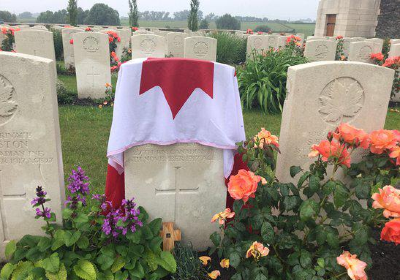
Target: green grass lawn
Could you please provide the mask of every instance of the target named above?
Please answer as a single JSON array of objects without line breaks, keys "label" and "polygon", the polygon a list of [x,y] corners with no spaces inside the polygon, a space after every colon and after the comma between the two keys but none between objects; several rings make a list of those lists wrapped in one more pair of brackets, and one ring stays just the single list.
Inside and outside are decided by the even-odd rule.
[{"label": "green grass lawn", "polygon": [[[104,190],[106,176],[107,162],[106,154],[109,135],[112,119],[112,108],[108,107],[102,108],[86,106],[60,106],[59,110],[64,168],[65,178],[69,176],[70,171],[80,165],[87,171],[87,175],[91,178],[92,188],[92,192],[102,193]],[[263,127],[270,131],[274,134],[279,135],[281,120],[281,115],[266,115],[262,112],[258,110],[243,112],[247,138],[254,135]],[[400,125],[400,113],[389,112],[387,118],[386,129],[399,129]],[[67,86],[74,85],[73,79],[61,76],[61,80],[68,81]]]}]

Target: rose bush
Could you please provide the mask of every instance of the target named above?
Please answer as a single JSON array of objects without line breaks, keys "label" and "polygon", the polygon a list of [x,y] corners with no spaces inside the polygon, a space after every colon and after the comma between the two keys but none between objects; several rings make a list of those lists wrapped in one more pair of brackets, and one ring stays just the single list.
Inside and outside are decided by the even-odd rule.
[{"label": "rose bush", "polygon": [[[290,169],[291,176],[296,179],[296,183],[280,182],[274,177],[275,161],[275,152],[279,152],[279,140],[264,129],[255,137],[241,145],[240,151],[250,170],[240,170],[238,175],[231,177],[227,189],[235,200],[232,208],[224,212],[235,213],[232,219],[220,224],[220,232],[213,233],[210,237],[215,247],[211,249],[210,254],[217,253],[220,258],[227,259],[237,273],[230,279],[236,280],[241,279],[316,279],[367,279],[367,271],[372,264],[368,243],[375,241],[371,238],[371,228],[385,225],[380,238],[399,244],[400,238],[399,202],[399,191],[392,187],[380,188],[391,183],[395,185],[399,178],[398,150],[400,146],[399,131],[378,130],[368,134],[364,131],[346,124],[342,124],[327,135],[327,139],[311,147],[309,156],[315,159],[307,171],[295,166]],[[357,164],[351,162],[355,150],[367,155]],[[393,219],[387,222],[382,214]]]},{"label": "rose bush", "polygon": [[56,217],[46,205],[49,200],[45,191],[39,186],[36,191],[37,197],[31,202],[36,212],[36,218],[45,221],[44,231],[48,236],[36,236],[26,235],[19,242],[12,241],[8,243],[5,251],[6,257],[9,261],[2,269],[0,275],[1,279],[56,279],[60,280],[73,279],[84,279],[88,280],[105,279],[160,279],[176,271],[176,263],[172,254],[161,250],[162,239],[159,235],[161,227],[161,218],[149,222],[147,214],[143,208],[137,208],[133,200],[124,200],[122,209],[114,209],[110,203],[106,201],[103,195],[92,195],[92,209],[88,210],[89,180],[82,169],[80,167],[73,171],[68,181],[69,196],[66,201],[66,207],[63,211],[63,221],[62,225],[55,223]]}]

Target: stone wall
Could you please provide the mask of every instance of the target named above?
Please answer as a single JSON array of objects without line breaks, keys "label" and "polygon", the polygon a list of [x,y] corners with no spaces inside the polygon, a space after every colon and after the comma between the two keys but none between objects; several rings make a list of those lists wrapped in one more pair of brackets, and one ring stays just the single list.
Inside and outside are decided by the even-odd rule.
[{"label": "stone wall", "polygon": [[400,0],[381,0],[381,7],[380,5],[381,12],[378,18],[378,25],[376,29],[376,36],[380,38],[400,38]]}]

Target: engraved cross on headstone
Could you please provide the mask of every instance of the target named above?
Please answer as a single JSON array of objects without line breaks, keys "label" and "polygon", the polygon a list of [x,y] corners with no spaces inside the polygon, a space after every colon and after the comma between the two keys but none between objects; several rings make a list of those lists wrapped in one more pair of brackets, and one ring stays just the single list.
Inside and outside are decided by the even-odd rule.
[{"label": "engraved cross on headstone", "polygon": [[93,65],[91,70],[93,70],[88,73],[87,72],[87,76],[92,77],[92,88],[96,87],[95,86],[95,76],[100,76],[100,73],[96,73],[95,68]]},{"label": "engraved cross on headstone", "polygon": [[178,188],[177,185],[177,181],[179,170],[182,167],[175,167],[175,175],[174,188],[170,189],[155,189],[155,194],[158,195],[169,195],[173,194],[175,197],[174,204],[174,220],[172,221],[176,222],[177,206],[178,202],[177,199],[177,195],[194,194],[198,194],[199,186],[193,187],[188,186],[183,188]]},{"label": "engraved cross on headstone", "polygon": [[5,206],[4,200],[12,200],[21,199],[25,200],[27,198],[26,193],[27,192],[22,193],[8,194],[4,194],[3,185],[2,187],[1,180],[2,176],[5,176],[2,174],[2,170],[0,170],[0,210],[1,224],[3,236],[2,235],[3,241],[5,241],[13,239],[8,236],[8,230],[5,213]]}]

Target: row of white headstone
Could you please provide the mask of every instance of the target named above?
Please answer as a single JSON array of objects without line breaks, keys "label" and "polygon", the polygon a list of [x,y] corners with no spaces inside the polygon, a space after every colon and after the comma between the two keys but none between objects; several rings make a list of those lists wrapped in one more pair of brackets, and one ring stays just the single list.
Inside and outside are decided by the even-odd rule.
[{"label": "row of white headstone", "polygon": [[[34,219],[35,213],[31,208],[30,202],[35,195],[35,188],[39,185],[45,188],[51,201],[49,205],[61,220],[61,211],[65,195],[56,87],[55,60],[22,54],[2,52],[0,56],[0,148],[0,256],[4,256],[3,251],[8,241],[20,238],[25,234],[41,234],[40,223]],[[289,167],[294,164],[306,167],[309,162],[307,155],[311,146],[322,139],[341,122],[347,122],[368,132],[384,127],[394,72],[390,69],[369,64],[356,62],[315,62],[288,68],[288,93],[284,106],[280,136],[281,153],[278,157],[277,176],[281,182],[290,182]],[[203,250],[210,245],[209,235],[219,227],[210,223],[211,215],[225,209],[226,195],[223,174],[223,156],[221,150],[192,144],[178,144],[162,147],[149,145],[132,148],[125,155],[127,197],[135,197],[148,211],[153,218],[157,216],[167,221],[173,221],[183,231],[183,242],[191,241],[196,249]],[[180,192],[176,187],[181,185],[193,188],[191,192]],[[89,38],[90,34],[80,33],[77,38]],[[160,189],[160,181],[169,184]],[[101,40],[107,40],[105,36],[100,36]]]}]

